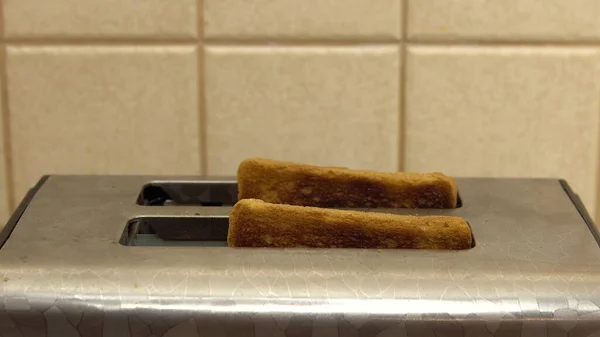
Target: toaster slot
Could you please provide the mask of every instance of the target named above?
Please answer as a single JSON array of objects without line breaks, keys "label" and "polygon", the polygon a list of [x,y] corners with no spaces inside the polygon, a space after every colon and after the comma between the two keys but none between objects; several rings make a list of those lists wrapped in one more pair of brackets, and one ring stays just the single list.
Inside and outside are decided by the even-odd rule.
[{"label": "toaster slot", "polygon": [[[237,202],[238,192],[237,181],[155,181],[147,183],[142,187],[137,199],[136,204],[143,206],[203,206],[207,207],[232,206]],[[460,194],[458,192],[456,208],[460,208],[464,205]]]},{"label": "toaster slot", "polygon": [[129,220],[127,224],[124,232],[121,238],[120,243],[127,246],[204,246],[208,247],[223,246],[227,246],[228,218],[216,217],[140,217]]},{"label": "toaster slot", "polygon": [[[227,247],[227,238],[229,226],[229,221],[228,217],[216,216],[218,217],[194,216],[141,216],[129,220],[126,225],[120,240],[120,244],[127,246],[177,246],[210,247]],[[473,248],[476,244],[473,237],[469,249]],[[470,223],[466,224],[471,227]]]},{"label": "toaster slot", "polygon": [[150,206],[176,206],[180,205],[209,206],[233,206],[237,200],[237,185],[235,181],[205,181],[201,182],[187,181],[177,182],[157,181],[148,183],[142,187],[137,200],[137,205]]}]

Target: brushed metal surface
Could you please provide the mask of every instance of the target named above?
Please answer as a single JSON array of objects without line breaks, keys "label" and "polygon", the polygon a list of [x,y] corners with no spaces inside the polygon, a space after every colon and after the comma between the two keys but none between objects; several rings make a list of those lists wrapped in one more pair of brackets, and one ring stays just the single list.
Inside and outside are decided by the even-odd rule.
[{"label": "brushed metal surface", "polygon": [[137,205],[136,201],[142,186],[151,181],[209,181],[218,179],[187,177],[87,176],[51,176],[36,194],[0,252],[0,285],[3,291],[0,306],[0,336],[292,336],[587,336],[600,333],[600,248],[557,179],[457,179],[463,207],[450,210],[369,210],[409,214],[445,214],[465,217],[472,228],[477,245],[469,251],[327,249],[233,249],[225,247],[155,246],[127,246],[119,243],[129,219],[149,216],[192,217],[227,216],[229,208],[192,206],[161,207]]}]

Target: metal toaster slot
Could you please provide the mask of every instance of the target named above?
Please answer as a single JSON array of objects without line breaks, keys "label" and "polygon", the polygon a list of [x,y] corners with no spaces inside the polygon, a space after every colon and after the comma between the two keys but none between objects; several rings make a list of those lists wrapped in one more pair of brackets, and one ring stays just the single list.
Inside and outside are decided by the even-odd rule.
[{"label": "metal toaster slot", "polygon": [[[228,218],[222,217],[139,217],[130,220],[127,224],[120,241],[121,244],[127,246],[185,246],[208,247],[227,247]],[[473,248],[476,244],[474,235],[469,249]]]},{"label": "metal toaster slot", "polygon": [[195,182],[185,181],[181,182],[167,181],[154,181],[143,186],[137,200],[137,205],[150,206],[173,206],[184,205],[207,206],[231,206],[235,204],[237,200],[237,185],[235,181],[223,181]]},{"label": "metal toaster slot", "polygon": [[129,220],[119,243],[128,246],[188,246],[211,247],[227,246],[228,218],[210,217],[140,217]]},{"label": "metal toaster slot", "polygon": [[[193,211],[184,208],[153,212],[148,212],[154,214],[140,214],[128,221],[120,243],[129,246],[191,246],[204,247],[227,246],[228,216],[232,206],[237,202],[238,187],[235,180],[221,181],[212,180],[208,181],[152,181],[142,186],[136,201],[137,205],[144,206],[193,206]],[[437,209],[408,209],[404,208],[392,209],[377,208],[369,209],[355,209],[356,210],[402,214],[427,215],[439,215],[444,214],[449,210]],[[457,209],[462,206],[462,198],[458,195]],[[474,240],[471,247],[475,246]]]}]

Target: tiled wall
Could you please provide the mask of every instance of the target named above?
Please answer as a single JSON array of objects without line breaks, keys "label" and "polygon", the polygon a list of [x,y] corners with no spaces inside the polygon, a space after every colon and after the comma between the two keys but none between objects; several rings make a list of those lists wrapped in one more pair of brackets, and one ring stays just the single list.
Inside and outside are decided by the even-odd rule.
[{"label": "tiled wall", "polygon": [[598,181],[598,134],[600,106],[600,2],[596,0],[312,0],[107,0],[2,0],[2,53],[0,57],[0,80],[3,123],[0,174],[0,219],[4,219],[28,189],[43,173],[175,174],[234,174],[238,161],[251,155],[321,164],[383,170],[440,171],[459,176],[531,176],[567,178],[584,199],[590,211],[595,212]]}]

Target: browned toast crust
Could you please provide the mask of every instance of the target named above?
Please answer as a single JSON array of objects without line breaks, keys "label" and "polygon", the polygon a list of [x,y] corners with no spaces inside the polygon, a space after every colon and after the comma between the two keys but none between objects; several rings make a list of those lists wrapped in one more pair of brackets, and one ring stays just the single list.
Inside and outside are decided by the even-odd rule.
[{"label": "browned toast crust", "polygon": [[381,213],[318,208],[267,203],[256,199],[244,199],[237,202],[229,218],[228,245],[232,247],[327,248],[416,249],[439,249],[458,250],[471,248],[472,243],[472,234],[469,226],[463,218],[448,216],[410,216]]},{"label": "browned toast crust", "polygon": [[256,198],[272,203],[333,208],[456,208],[458,197],[455,179],[440,173],[383,172],[352,170],[344,168],[323,167],[256,158],[243,160],[238,169],[238,199]]}]

